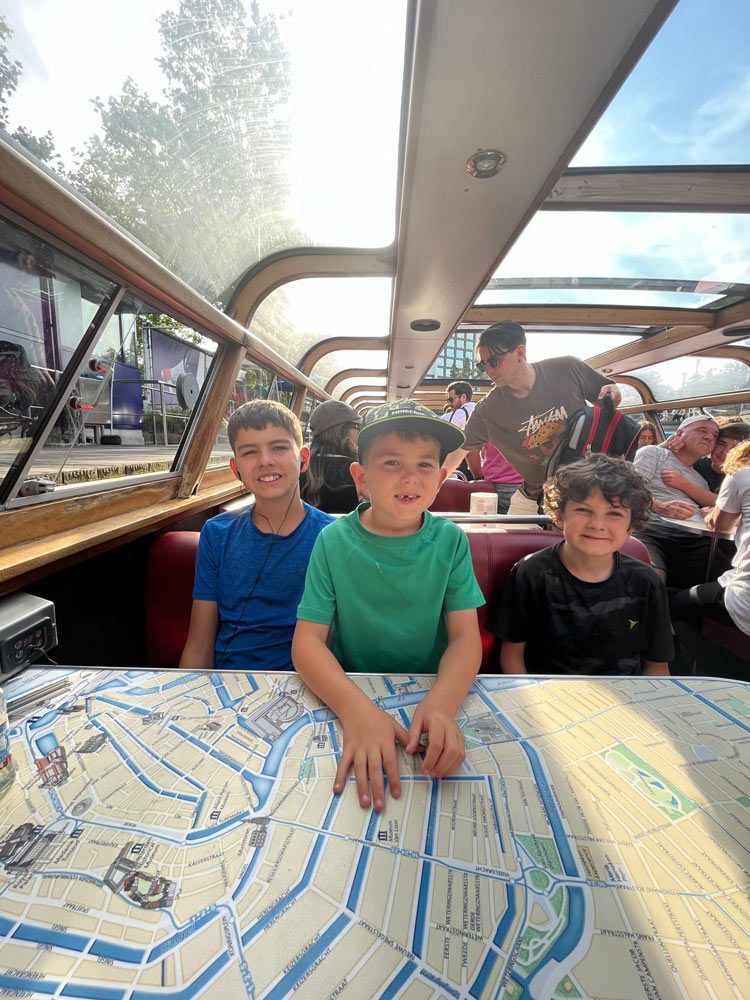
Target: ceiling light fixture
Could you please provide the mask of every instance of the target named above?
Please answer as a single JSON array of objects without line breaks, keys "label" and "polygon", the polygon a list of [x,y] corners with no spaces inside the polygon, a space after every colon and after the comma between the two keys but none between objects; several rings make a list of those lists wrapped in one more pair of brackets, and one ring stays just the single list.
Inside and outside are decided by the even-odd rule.
[{"label": "ceiling light fixture", "polygon": [[400,389],[408,389],[410,388],[410,384],[397,384],[397,388]]},{"label": "ceiling light fixture", "polygon": [[441,325],[439,321],[432,319],[420,319],[411,322],[410,325],[411,329],[416,332],[433,332],[439,329]]},{"label": "ceiling light fixture", "polygon": [[474,177],[478,179],[486,179],[497,175],[504,165],[506,161],[506,157],[504,153],[496,149],[482,149],[480,148],[466,161],[466,171]]}]

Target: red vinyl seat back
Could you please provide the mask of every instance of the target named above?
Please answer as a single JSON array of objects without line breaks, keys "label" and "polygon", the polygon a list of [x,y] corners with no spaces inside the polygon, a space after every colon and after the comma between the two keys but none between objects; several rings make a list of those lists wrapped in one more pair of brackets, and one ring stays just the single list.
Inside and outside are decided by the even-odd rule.
[{"label": "red vinyl seat back", "polygon": [[448,478],[442,484],[429,510],[445,512],[469,512],[471,495],[475,492],[482,492],[495,493],[494,483],[486,480],[476,480],[469,482]]},{"label": "red vinyl seat back", "polygon": [[[523,530],[494,531],[469,525],[466,529],[475,575],[484,595],[486,603],[478,612],[483,654],[481,672],[496,673],[500,672],[499,659],[495,651],[496,638],[491,628],[494,621],[507,580],[514,564],[526,555],[556,543],[562,539],[562,534],[557,531]],[[650,564],[647,548],[637,539],[629,537],[622,549],[623,553]]]},{"label": "red vinyl seat back", "polygon": [[195,565],[200,533],[196,531],[170,531],[156,537],[149,548],[146,565],[145,607],[145,621],[147,666],[158,668],[177,668],[187,638],[191,612]]},{"label": "red vinyl seat back", "polygon": [[[156,668],[177,667],[187,638],[191,611],[195,564],[200,532],[190,531],[171,531],[156,537],[150,547],[147,558],[146,596],[146,647],[147,665]],[[495,652],[495,637],[491,629],[507,579],[514,564],[526,555],[556,543],[563,537],[559,532],[534,530],[489,530],[480,526],[469,525],[466,529],[474,571],[486,602],[478,611],[483,656],[481,668],[482,672],[499,672],[499,661]],[[641,542],[631,537],[626,542],[621,551],[645,562],[650,562],[647,550]]]}]

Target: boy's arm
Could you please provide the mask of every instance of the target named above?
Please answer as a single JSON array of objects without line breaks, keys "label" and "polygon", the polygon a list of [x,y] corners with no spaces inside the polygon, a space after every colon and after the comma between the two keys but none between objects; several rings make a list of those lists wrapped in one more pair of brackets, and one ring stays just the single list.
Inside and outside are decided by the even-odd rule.
[{"label": "boy's arm", "polygon": [[482,654],[476,608],[446,612],[448,643],[440,662],[436,681],[414,713],[408,736],[406,753],[415,753],[419,747],[420,738],[423,732],[427,732],[429,744],[422,766],[422,773],[435,777],[442,777],[454,771],[464,759],[464,740],[455,717],[478,671]]},{"label": "boy's arm", "polygon": [[179,664],[179,668],[214,668],[214,647],[218,622],[218,610],[216,602],[204,600],[193,600],[188,636]]},{"label": "boy's arm", "polygon": [[454,451],[449,453],[442,464],[442,467],[447,470],[448,476],[452,473],[469,453],[469,451],[463,448],[459,448]]},{"label": "boy's arm", "polygon": [[343,791],[348,771],[353,765],[360,804],[364,807],[370,806],[370,789],[374,808],[377,813],[383,809],[385,791],[382,772],[384,768],[392,795],[397,799],[401,793],[395,741],[406,747],[407,731],[381,709],[377,708],[357,685],[348,677],[327,645],[329,625],[298,619],[292,643],[292,657],[295,668],[307,686],[334,711],[343,726],[344,744],[333,787],[336,794]]},{"label": "boy's arm", "polygon": [[669,676],[668,664],[665,662],[661,662],[651,661],[641,657],[641,675],[664,675]]},{"label": "boy's arm", "polygon": [[502,673],[515,674],[522,674],[527,673],[525,665],[524,655],[526,642],[511,642],[503,639],[500,652],[500,667]]}]

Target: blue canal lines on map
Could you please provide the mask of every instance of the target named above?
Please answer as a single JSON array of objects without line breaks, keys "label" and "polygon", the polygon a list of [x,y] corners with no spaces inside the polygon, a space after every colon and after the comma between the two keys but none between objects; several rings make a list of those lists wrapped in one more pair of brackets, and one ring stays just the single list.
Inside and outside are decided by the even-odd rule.
[{"label": "blue canal lines on map", "polygon": [[[94,683],[76,705],[61,705],[14,733],[42,785],[28,775],[30,828],[0,846],[0,863],[15,865],[15,875],[0,886],[1,897],[27,901],[17,918],[0,923],[0,939],[48,947],[80,959],[80,971],[65,979],[24,977],[22,968],[0,980],[0,987],[75,996],[149,997],[198,996],[232,968],[245,995],[280,997],[307,980],[358,931],[396,962],[379,995],[396,996],[414,976],[451,996],[523,996],[554,989],[587,951],[592,932],[591,890],[621,889],[616,880],[585,873],[536,737],[567,727],[520,725],[501,695],[534,683],[481,677],[467,703],[466,730],[470,755],[463,773],[437,783],[426,779],[404,758],[404,797],[380,815],[362,813],[351,795],[331,798],[330,786],[340,748],[331,714],[305,693],[293,675],[259,683],[246,676],[182,674],[160,685],[135,672]],[[90,885],[98,894],[95,929],[85,934],[73,924],[44,927],[21,889],[33,879]],[[274,973],[263,972],[263,956],[273,935],[307,907],[311,895],[326,905],[317,923]],[[424,694],[423,681],[410,678],[368,680],[370,697],[405,720]],[[125,944],[103,929],[124,918],[131,923],[138,914],[153,915],[149,942]],[[134,970],[131,987],[95,983],[89,976],[88,956]],[[397,902],[408,912],[399,932],[372,913],[379,881],[392,924]],[[125,792],[118,792],[94,766],[95,754],[105,750]],[[670,689],[682,698],[694,696],[729,722],[733,713],[684,685]],[[161,988],[155,991],[138,977],[158,968]],[[85,871],[74,848],[87,849],[97,860]],[[508,760],[508,774],[486,750],[491,745]],[[202,949],[206,959],[193,969],[188,952]],[[208,943],[214,928],[220,929],[221,948]],[[211,873],[198,889],[192,872]],[[22,865],[33,854],[37,868]],[[399,896],[399,883],[414,887]],[[107,908],[119,899],[121,913]]]}]

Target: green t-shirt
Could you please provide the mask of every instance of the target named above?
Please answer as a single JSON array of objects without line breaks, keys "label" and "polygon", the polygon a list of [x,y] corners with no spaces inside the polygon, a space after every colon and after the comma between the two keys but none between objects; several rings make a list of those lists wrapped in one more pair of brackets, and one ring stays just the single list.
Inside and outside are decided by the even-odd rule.
[{"label": "green t-shirt", "polygon": [[474,575],[467,538],[455,523],[425,512],[420,530],[406,536],[385,536],[366,531],[358,517],[362,507],[326,526],[315,540],[297,618],[331,626],[327,645],[346,671],[380,673],[435,673],[447,645],[446,612],[476,608],[485,601]]}]

